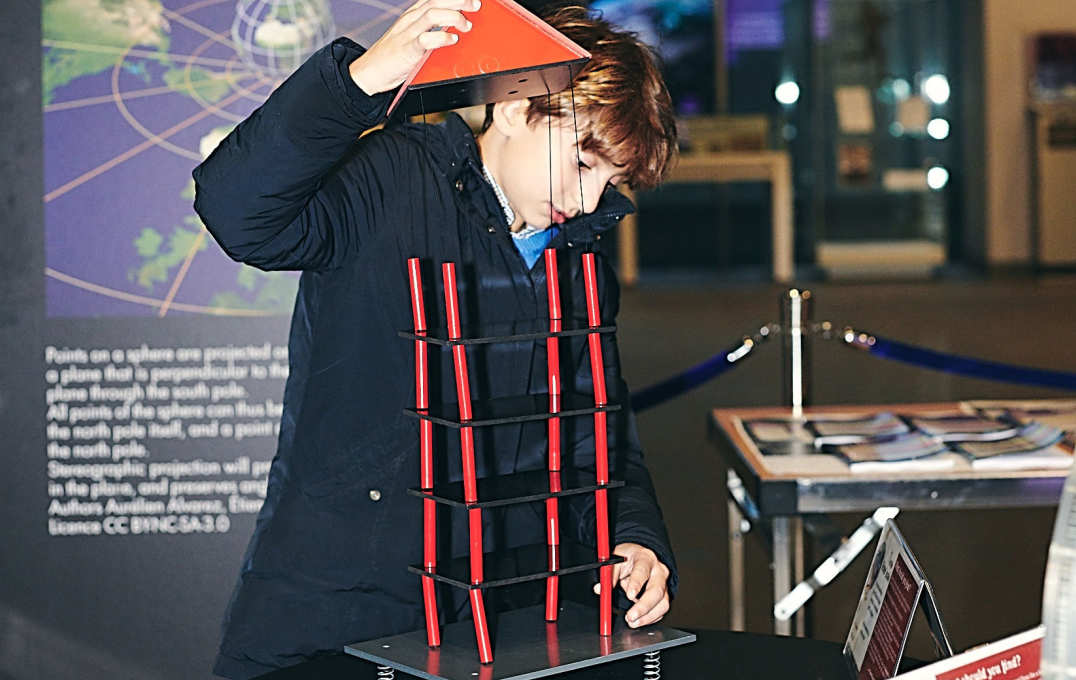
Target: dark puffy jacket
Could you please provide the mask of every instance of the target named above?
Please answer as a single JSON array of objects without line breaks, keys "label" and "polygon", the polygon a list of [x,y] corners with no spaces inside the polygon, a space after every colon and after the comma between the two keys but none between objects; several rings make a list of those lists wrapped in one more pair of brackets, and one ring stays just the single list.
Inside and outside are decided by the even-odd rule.
[{"label": "dark puffy jacket", "polygon": [[[344,38],[317,52],[195,170],[197,213],[230,257],[266,270],[303,270],[289,338],[290,364],[278,450],[271,469],[268,497],[260,514],[226,616],[216,673],[235,678],[253,676],[356,641],[423,627],[420,579],[405,568],[421,561],[421,503],[405,491],[419,483],[418,425],[402,411],[414,402],[413,345],[396,333],[412,326],[405,259],[418,256],[425,263],[426,305],[430,328],[444,327],[440,262],[457,262],[463,325],[488,334],[548,315],[544,263],[529,269],[511,241],[502,211],[482,174],[475,137],[454,114],[442,125],[404,125],[356,137],[383,120],[390,95],[367,96],[351,81],[346,68],[363,50]],[[628,485],[611,493],[615,543],[634,542],[652,548],[675,575],[675,562],[628,409],[609,415],[613,475]],[[544,341],[469,347],[472,393],[478,399],[542,393],[547,379]],[[567,222],[555,239],[566,314],[585,319],[580,259],[632,206],[619,194],[609,189],[595,212]],[[546,468],[546,424],[531,422],[475,430],[479,477]],[[486,551],[544,541],[544,505],[536,503],[484,514]],[[593,469],[593,421],[585,417],[563,420],[567,466]],[[594,545],[593,498],[580,496],[564,504],[564,538]],[[585,338],[561,342],[565,384],[589,394],[591,378]],[[461,479],[458,435],[435,427],[439,479]],[[431,351],[432,396],[456,402],[450,352]],[[442,553],[466,554],[465,512],[441,513]],[[619,294],[612,270],[599,252],[599,286],[604,323],[615,320]],[[604,335],[604,357],[609,387],[627,405],[614,338]],[[452,619],[457,608],[449,605],[441,613]]]}]

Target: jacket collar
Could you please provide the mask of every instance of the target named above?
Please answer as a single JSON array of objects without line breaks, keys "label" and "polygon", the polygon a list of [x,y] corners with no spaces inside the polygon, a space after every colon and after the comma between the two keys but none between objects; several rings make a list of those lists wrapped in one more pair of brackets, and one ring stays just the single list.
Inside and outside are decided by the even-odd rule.
[{"label": "jacket collar", "polygon": [[[483,176],[478,146],[474,134],[460,116],[450,112],[441,127],[445,147],[444,170],[448,179],[464,193],[468,194],[488,218],[497,220],[498,224],[505,225],[503,212],[492,189]],[[599,238],[602,233],[614,227],[621,218],[636,211],[630,199],[611,187],[605,190],[595,211],[569,220],[560,226],[561,235],[556,239],[574,243],[589,243]]]}]

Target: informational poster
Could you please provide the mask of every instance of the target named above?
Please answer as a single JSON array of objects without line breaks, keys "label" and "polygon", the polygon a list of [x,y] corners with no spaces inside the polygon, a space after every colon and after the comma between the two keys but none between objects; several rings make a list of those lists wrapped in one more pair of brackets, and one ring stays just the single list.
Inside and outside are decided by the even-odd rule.
[{"label": "informational poster", "polygon": [[223,614],[262,501],[275,448],[288,365],[287,328],[299,275],[289,272],[268,274],[233,262],[220,251],[193,211],[192,169],[312,51],[340,34],[370,45],[408,3],[401,0],[44,0],[5,7],[3,133],[5,245],[0,254],[0,432],[3,436],[0,514],[4,519],[0,565],[0,678],[209,678]]},{"label": "informational poster", "polygon": [[920,593],[920,586],[912,571],[911,566],[903,557],[892,532],[887,532],[882,536],[878,555],[874,561],[865,588],[865,597],[856,613],[846,650],[850,651],[858,670],[860,680],[878,680],[892,676],[902,653]]}]

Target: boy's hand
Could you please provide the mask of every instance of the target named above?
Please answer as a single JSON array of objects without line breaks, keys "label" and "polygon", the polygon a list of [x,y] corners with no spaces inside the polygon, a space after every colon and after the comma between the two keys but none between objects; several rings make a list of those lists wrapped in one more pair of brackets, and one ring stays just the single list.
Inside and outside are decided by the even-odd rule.
[{"label": "boy's hand", "polygon": [[[630,627],[635,628],[659,621],[670,610],[670,599],[667,590],[667,581],[671,571],[657,558],[653,551],[640,545],[632,543],[617,544],[613,551],[614,554],[624,557],[625,561],[613,566],[613,582],[619,584],[627,596],[634,604],[626,614],[626,621]],[[595,584],[594,589],[595,594],[600,593],[600,584]]]},{"label": "boy's hand", "polygon": [[402,14],[390,28],[360,57],[350,64],[349,70],[354,81],[368,96],[391,90],[400,85],[418,64],[428,50],[453,44],[458,41],[458,35],[442,29],[451,27],[462,33],[471,30],[471,23],[463,15],[464,11],[478,11],[481,0],[419,0]]}]

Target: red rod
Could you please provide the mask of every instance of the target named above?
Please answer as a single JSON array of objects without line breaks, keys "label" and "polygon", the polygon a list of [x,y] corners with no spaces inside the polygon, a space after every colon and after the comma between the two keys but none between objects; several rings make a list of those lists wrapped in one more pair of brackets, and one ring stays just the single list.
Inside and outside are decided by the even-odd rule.
[{"label": "red rod", "polygon": [[[461,338],[461,329],[456,276],[454,263],[446,262],[442,264],[442,271],[449,338],[454,341]],[[466,423],[472,420],[472,408],[467,367],[467,359],[464,346],[459,343],[452,346],[460,421]],[[472,584],[477,585],[483,583],[483,553],[481,508],[473,507],[468,509],[469,529],[470,574]],[[460,431],[465,500],[468,504],[477,502],[477,481],[476,477],[473,430],[470,426],[463,426]],[[480,663],[491,664],[493,657],[481,590],[475,587],[469,592],[476,634]]]},{"label": "red rod", "polygon": [[547,661],[549,668],[554,668],[560,665],[561,661],[558,630],[556,625],[551,623],[547,623],[546,628],[546,641]]},{"label": "red rod", "polygon": [[[546,500],[547,522],[548,570],[555,573],[559,568],[560,563],[559,554],[559,503],[556,497]],[[549,622],[556,621],[558,617],[559,603],[559,576],[555,574],[546,578],[546,605],[545,620]],[[551,491],[560,491],[551,485]],[[551,476],[560,476],[555,471]]]},{"label": "red rod", "polygon": [[557,257],[557,251],[553,248],[547,248],[544,252],[544,258],[546,269],[548,300],[548,304],[550,319],[558,319],[562,318],[559,290],[559,285]]},{"label": "red rod", "polygon": [[[550,498],[546,500],[547,512],[547,523],[548,545],[555,546],[559,545],[559,513],[557,513],[558,505],[558,498]],[[557,566],[550,564],[551,570],[555,570]]]},{"label": "red rod", "polygon": [[[472,420],[472,411],[466,353],[463,345],[455,343],[452,347],[460,420],[465,423]],[[442,266],[446,312],[450,340],[458,340],[461,336],[460,320],[454,263],[446,262]],[[477,490],[474,454],[473,431],[468,425],[461,428],[462,461],[464,476],[465,499],[469,504],[477,501]]]},{"label": "red rod", "polygon": [[[544,251],[547,287],[548,311],[551,332],[562,331],[562,317],[556,249],[549,248]],[[559,358],[559,337],[548,337],[547,342],[547,377],[550,413],[558,413],[561,409],[561,380]],[[550,475],[550,492],[560,492],[561,438],[559,416],[548,419],[547,431],[548,445],[548,468]],[[559,503],[556,497],[546,500],[547,524],[547,541],[549,548],[549,570],[554,573],[559,569]],[[546,578],[546,601],[545,620],[551,622],[557,620],[559,608],[559,576],[554,574]]]},{"label": "red rod", "polygon": [[598,533],[598,556],[599,560],[604,561],[610,559],[608,524],[609,524],[607,494],[607,490],[603,488],[595,491],[596,505],[596,517]]},{"label": "red rod", "polygon": [[[440,634],[436,598],[435,581],[428,575],[422,575],[423,598],[425,605],[425,617],[428,643],[428,647],[435,648],[440,646]],[[434,570],[427,567],[428,572]]]},{"label": "red rod", "polygon": [[[415,335],[426,335],[427,329],[422,285],[420,259],[408,258],[408,270]],[[423,539],[424,567],[429,574],[436,572],[436,503],[431,499],[423,499]],[[420,340],[415,340],[415,375],[416,411],[429,412],[429,386],[427,344]],[[423,595],[428,646],[440,647],[440,635],[435,584],[431,576],[425,574],[422,578]],[[420,419],[420,487],[428,494],[432,493],[433,481],[432,421]]]},{"label": "red rod", "polygon": [[[601,407],[607,404],[607,398],[602,350],[600,336],[597,332],[591,332],[588,336],[591,369],[595,406]],[[593,329],[599,327],[601,323],[596,277],[594,253],[585,253],[582,257],[588,324]],[[596,482],[600,485],[606,485],[609,479],[607,429],[605,412],[595,412],[594,418]],[[601,562],[610,559],[610,541],[607,491],[603,488],[595,491],[595,502],[598,558]],[[612,632],[612,564],[600,567],[600,619],[599,632],[601,636],[610,636]]]},{"label": "red rod", "polygon": [[612,618],[613,570],[613,565],[605,565],[600,568],[600,619],[599,632],[600,636],[607,637],[612,635]]},{"label": "red rod", "polygon": [[[594,397],[595,406],[605,406],[608,402],[605,379],[603,357],[600,334],[593,332],[588,335],[589,349]],[[594,257],[593,253],[585,253],[583,259],[588,323],[591,328],[597,328],[601,324],[596,279]],[[609,480],[608,463],[608,448],[606,422],[606,415],[603,411],[594,414],[597,480],[599,484],[607,484]]]},{"label": "red rod", "polygon": [[[420,263],[419,258],[409,258],[408,264],[414,327],[416,335],[425,336],[427,331],[421,276]],[[429,408],[429,387],[427,343],[416,339],[415,346],[416,388],[416,409],[425,410]],[[432,433],[432,421],[420,420],[421,436],[421,488],[430,489],[433,485]]]},{"label": "red rod", "polygon": [[426,666],[427,672],[435,676],[440,675],[440,650],[428,650],[427,655],[427,662]]},{"label": "red rod", "polygon": [[545,620],[548,622],[555,622],[558,617],[559,585],[559,576],[554,576],[547,577],[546,588],[546,605]]},{"label": "red rod", "polygon": [[[595,447],[596,449],[596,468],[597,482],[600,484],[608,484],[609,480],[607,428],[606,425],[607,420],[605,412],[601,411],[594,414]],[[591,345],[597,344],[592,342]]]},{"label": "red rod", "polygon": [[[550,571],[555,572],[560,568],[559,533],[559,503],[557,498],[546,499],[547,519],[548,567]],[[546,622],[557,621],[559,608],[559,575],[554,575],[547,577],[546,588]],[[559,479],[556,485],[551,485],[551,491],[560,491]],[[551,477],[559,477],[559,473],[551,473]]]},{"label": "red rod", "polygon": [[[424,538],[424,565],[427,571],[432,572],[436,570],[437,559],[436,558],[436,503],[431,499],[423,499],[423,506]],[[432,491],[425,489],[424,493],[428,495],[432,495]]]},{"label": "red rod", "polygon": [[[548,469],[551,471],[559,471],[561,463],[561,444],[560,446],[561,434],[560,421],[559,417],[554,417],[549,419],[547,429],[547,435],[549,442],[549,454]],[[551,409],[550,413],[555,413],[559,412],[559,405],[560,395],[555,396],[551,393],[550,398],[551,406],[556,400],[557,404],[556,410]]]},{"label": "red rod", "polygon": [[[408,265],[414,326],[416,335],[426,336],[427,330],[421,276],[420,262],[419,258],[409,258]],[[432,491],[433,483],[433,433],[431,421],[423,419],[420,422],[420,487],[428,493]],[[429,384],[427,344],[420,340],[415,340],[416,408],[419,412],[428,412],[429,404]],[[430,572],[436,568],[436,504],[431,500],[424,500],[424,565]]]},{"label": "red rod", "polygon": [[470,589],[470,598],[478,646],[479,658],[481,664],[490,664],[493,660],[493,656],[484,608],[484,604],[481,590],[477,588]]},{"label": "red rod", "polygon": [[[548,309],[551,332],[561,332],[563,325],[559,286],[558,268],[555,249],[546,249],[544,254],[546,266]],[[562,391],[559,358],[559,337],[549,337],[547,341],[547,377],[550,405],[550,413],[558,413],[561,409],[561,397]],[[561,443],[559,418],[551,418],[548,422],[549,460],[549,471],[560,470]]]},{"label": "red rod", "polygon": [[480,508],[475,507],[468,509],[470,557],[470,568],[471,584],[480,585],[484,581],[482,526],[482,512]]},{"label": "red rod", "polygon": [[612,652],[612,643],[611,636],[603,636],[599,638],[600,642],[599,652],[601,656],[609,656]]},{"label": "red rod", "polygon": [[[612,581],[613,571],[613,565],[600,566],[599,576],[600,588],[599,611],[600,616],[599,627],[599,635],[604,636],[612,636],[612,597],[614,586]],[[599,489],[596,493],[596,522],[598,530],[598,559],[603,562],[610,559],[609,523],[608,513],[607,490]]]}]

